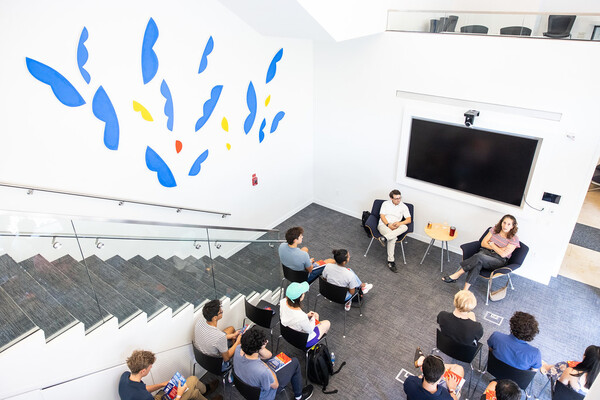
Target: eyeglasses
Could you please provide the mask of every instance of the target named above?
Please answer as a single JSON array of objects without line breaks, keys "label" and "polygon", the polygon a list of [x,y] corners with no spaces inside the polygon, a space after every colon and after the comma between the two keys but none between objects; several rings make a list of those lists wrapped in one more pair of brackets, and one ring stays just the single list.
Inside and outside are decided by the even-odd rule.
[{"label": "eyeglasses", "polygon": [[401,200],[401,196],[397,197],[394,197],[391,199],[396,200]]}]

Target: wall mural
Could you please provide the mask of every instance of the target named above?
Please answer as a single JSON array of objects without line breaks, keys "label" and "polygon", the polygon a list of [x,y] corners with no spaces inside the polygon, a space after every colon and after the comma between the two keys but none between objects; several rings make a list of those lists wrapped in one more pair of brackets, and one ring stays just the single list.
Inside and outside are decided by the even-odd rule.
[{"label": "wall mural", "polygon": [[[54,69],[32,58],[26,57],[26,65],[30,74],[39,81],[48,85],[57,99],[67,107],[79,107],[87,103],[70,81]],[[118,117],[109,96],[100,84],[93,97],[92,102],[92,111],[94,116],[104,123],[103,141],[106,148],[114,151],[118,150],[120,135]],[[144,85],[148,84],[156,77],[159,67],[159,58],[153,48],[159,37],[158,26],[151,17],[145,29],[141,49],[141,74]],[[158,182],[165,187],[177,187],[175,176],[165,161],[160,157],[159,152],[168,152],[169,149],[154,149],[146,145],[145,152],[145,162],[148,170],[156,173]],[[210,95],[202,106],[202,114],[198,119],[194,127],[195,133],[203,128],[213,114],[223,91],[223,85],[217,84],[210,90]],[[250,80],[246,93],[246,102],[249,112],[243,123],[243,130],[246,136],[252,131],[258,110],[257,97],[253,82]],[[85,68],[89,55],[85,44],[90,34],[85,26],[80,35],[76,55],[77,64],[81,75],[86,84],[91,84],[91,75]],[[174,132],[174,102],[167,82],[163,79],[160,88],[160,95],[165,98],[164,113],[167,131]],[[197,74],[202,74],[209,66],[209,56],[215,47],[214,38],[210,36],[203,50]],[[197,176],[201,171],[202,165],[209,158],[209,149],[202,149],[186,174],[190,176]],[[272,59],[267,70],[265,85],[269,84],[275,77],[277,70],[277,63],[283,58],[283,49],[280,49]],[[133,111],[140,114],[145,121],[154,122],[153,115],[138,101],[132,100]],[[286,112],[279,111],[271,122],[269,132],[274,133]],[[264,117],[257,130],[259,144],[264,141],[267,122]],[[223,116],[220,127],[226,132],[230,131],[228,119]],[[183,141],[175,140],[175,150],[178,155],[183,148]],[[264,102],[265,108],[270,104],[271,96],[269,95]],[[225,143],[227,150],[231,150],[231,143]]]}]

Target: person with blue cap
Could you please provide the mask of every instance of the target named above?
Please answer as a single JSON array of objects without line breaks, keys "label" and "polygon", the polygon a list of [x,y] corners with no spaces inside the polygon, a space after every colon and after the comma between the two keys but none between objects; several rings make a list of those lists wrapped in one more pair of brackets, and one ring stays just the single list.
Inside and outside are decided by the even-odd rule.
[{"label": "person with blue cap", "polygon": [[280,316],[281,324],[300,332],[308,333],[307,348],[311,347],[316,344],[321,337],[329,331],[331,323],[327,320],[319,321],[319,315],[313,311],[306,313],[302,310],[302,301],[309,289],[309,282],[293,282],[286,288],[286,297],[280,302]]}]

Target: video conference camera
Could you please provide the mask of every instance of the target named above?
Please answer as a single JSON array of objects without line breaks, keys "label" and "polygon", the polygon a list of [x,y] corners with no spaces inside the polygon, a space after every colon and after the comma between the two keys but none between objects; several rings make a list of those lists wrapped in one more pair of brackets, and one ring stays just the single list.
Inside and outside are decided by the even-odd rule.
[{"label": "video conference camera", "polygon": [[474,122],[475,117],[479,116],[480,114],[480,112],[476,110],[468,110],[468,111],[464,113],[465,119],[465,125],[468,127],[472,126]]}]

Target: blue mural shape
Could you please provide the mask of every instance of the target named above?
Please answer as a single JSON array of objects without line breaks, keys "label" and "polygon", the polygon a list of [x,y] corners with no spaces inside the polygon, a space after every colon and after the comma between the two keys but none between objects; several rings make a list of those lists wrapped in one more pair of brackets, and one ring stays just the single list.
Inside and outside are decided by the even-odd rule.
[{"label": "blue mural shape", "polygon": [[189,172],[189,176],[195,176],[200,172],[201,168],[201,164],[207,159],[209,152],[208,150],[205,150],[195,161],[192,166]]},{"label": "blue mural shape", "polygon": [[41,82],[50,86],[57,99],[63,104],[70,107],[77,107],[86,103],[80,94],[66,78],[55,70],[48,66],[42,63],[27,57],[26,58],[26,62],[27,68],[32,76]]},{"label": "blue mural shape", "polygon": [[173,131],[174,114],[172,97],[168,85],[164,79],[161,84],[160,91],[163,96],[166,100],[164,108],[164,113],[167,118],[167,130]]},{"label": "blue mural shape", "polygon": [[244,125],[244,130],[247,135],[252,127],[254,123],[256,117],[257,107],[257,102],[256,93],[252,81],[250,81],[247,91],[246,100],[249,111],[249,114],[245,120]]},{"label": "blue mural shape", "polygon": [[77,49],[77,64],[80,72],[83,78],[88,85],[91,79],[90,75],[87,70],[84,69],[84,66],[88,60],[88,52],[86,48],[84,43],[88,38],[88,32],[86,27],[84,27],[80,36],[80,37]]},{"label": "blue mural shape", "polygon": [[213,51],[214,45],[214,41],[212,36],[210,36],[205,47],[201,60],[198,71],[198,74],[202,73],[206,68],[208,64],[208,55]]},{"label": "blue mural shape", "polygon": [[283,48],[276,53],[271,62],[268,68],[266,78],[266,82],[267,84],[275,77],[276,73],[276,64],[281,60],[283,53]]},{"label": "blue mural shape", "polygon": [[104,143],[107,148],[111,150],[117,150],[119,142],[119,124],[115,110],[110,100],[103,87],[100,86],[93,97],[92,108],[93,113],[97,118],[105,123],[104,136]]},{"label": "blue mural shape", "polygon": [[264,129],[266,125],[266,119],[263,119],[260,126],[259,131],[259,143],[263,143],[261,142],[263,141],[265,136]]},{"label": "blue mural shape", "polygon": [[284,116],[285,116],[285,112],[281,111],[277,113],[273,119],[270,130],[270,133],[273,133],[278,127],[279,123]]},{"label": "blue mural shape", "polygon": [[211,97],[204,103],[203,108],[203,116],[198,119],[195,126],[195,130],[196,132],[203,127],[210,117],[216,106],[220,96],[223,87],[222,85],[218,85],[213,87],[211,91]]},{"label": "blue mural shape", "polygon": [[160,156],[151,148],[148,146],[146,150],[145,157],[146,164],[149,169],[157,173],[157,177],[160,184],[166,187],[175,187],[176,183],[175,179],[170,169]]},{"label": "blue mural shape", "polygon": [[158,58],[153,49],[153,47],[157,40],[159,34],[157,26],[154,20],[150,18],[145,31],[142,46],[141,63],[142,69],[143,83],[146,84],[152,80],[156,74],[158,69]]}]

